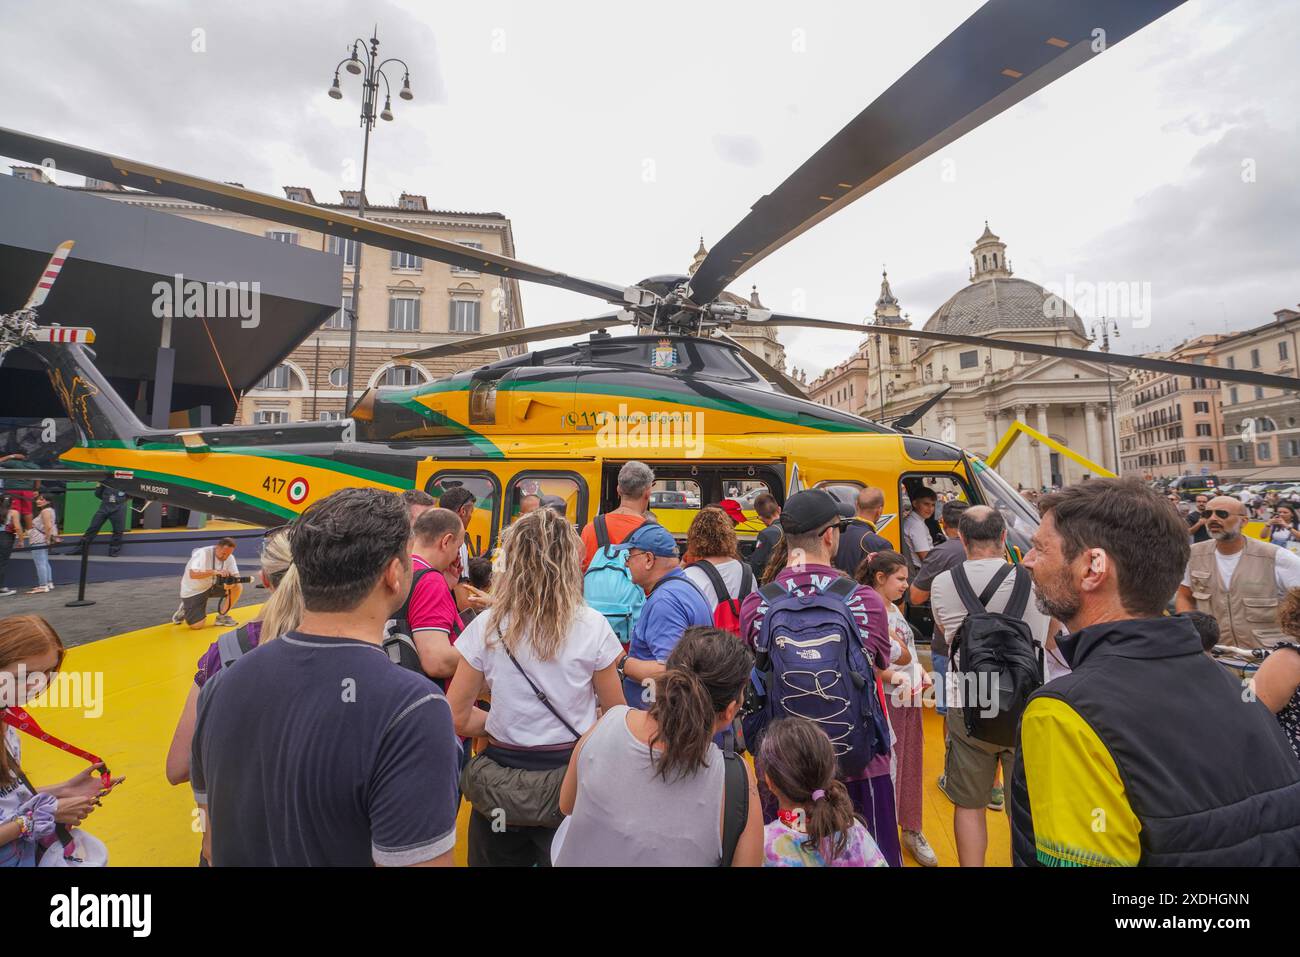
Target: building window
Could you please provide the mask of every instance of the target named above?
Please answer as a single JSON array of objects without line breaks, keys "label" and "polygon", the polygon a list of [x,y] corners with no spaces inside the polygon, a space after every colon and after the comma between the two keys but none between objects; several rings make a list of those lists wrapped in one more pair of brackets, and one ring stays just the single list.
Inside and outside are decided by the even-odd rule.
[{"label": "building window", "polygon": [[328,378],[329,384],[333,387],[338,388],[342,388],[346,387],[347,379],[347,371],[346,367],[340,367],[329,370]]},{"label": "building window", "polygon": [[290,371],[288,365],[280,365],[268,372],[258,383],[256,389],[289,389]]},{"label": "building window", "polygon": [[348,329],[350,326],[350,318],[349,314],[352,310],[352,296],[343,296],[341,300],[341,308],[333,314],[325,323],[322,328],[327,329]]},{"label": "building window", "polygon": [[357,260],[358,241],[335,236],[329,236],[328,241],[328,251],[334,254],[343,256],[344,264],[348,266],[356,266]]},{"label": "building window", "polygon": [[1251,350],[1250,355],[1252,368],[1260,368],[1260,352],[1257,348]]},{"label": "building window", "polygon": [[408,366],[392,366],[383,373],[378,382],[379,387],[401,387],[417,385],[423,382],[423,377],[417,367],[406,365]]},{"label": "building window", "polygon": [[298,234],[295,232],[279,231],[267,231],[266,238],[283,243],[293,245],[298,244]]},{"label": "building window", "polygon": [[418,270],[422,270],[422,258],[414,254],[398,251],[392,251],[391,261],[393,269]]},{"label": "building window", "polygon": [[[454,274],[463,274],[478,275],[477,271],[470,268],[459,267],[453,264],[450,271]],[[479,242],[461,242],[458,244],[474,249],[483,250],[483,245]]]},{"label": "building window", "polygon": [[1196,436],[1207,437],[1212,435],[1211,424],[1196,424]]},{"label": "building window", "polygon": [[1285,340],[1278,343],[1279,360],[1284,361],[1288,360],[1289,356],[1288,344]]},{"label": "building window", "polygon": [[959,358],[960,369],[966,369],[978,367],[978,352],[974,350],[960,353]]},{"label": "building window", "polygon": [[1233,445],[1229,447],[1229,459],[1234,462],[1239,462],[1244,460],[1244,455],[1245,447],[1242,445]]},{"label": "building window", "polygon": [[1238,394],[1238,389],[1234,387],[1229,388],[1229,404],[1235,405],[1239,403]]},{"label": "building window", "polygon": [[1256,386],[1254,392],[1254,397],[1257,401],[1264,398],[1264,392],[1263,387]]},{"label": "building window", "polygon": [[1271,444],[1267,442],[1262,442],[1257,444],[1257,456],[1259,460],[1264,461],[1271,459]]},{"label": "building window", "polygon": [[390,299],[389,322],[389,329],[395,331],[419,331],[419,300],[411,298],[396,298]]},{"label": "building window", "polygon": [[1199,450],[1199,460],[1202,462],[1208,462],[1213,461],[1213,449],[1203,448]]},{"label": "building window", "polygon": [[451,305],[450,332],[475,333],[480,332],[479,305],[478,301],[452,300]]},{"label": "building window", "polygon": [[1287,457],[1295,457],[1300,456],[1300,440],[1292,439],[1288,440],[1287,439],[1286,452]]},{"label": "building window", "polygon": [[1201,414],[1209,414],[1209,402],[1194,402],[1194,413]]},{"label": "building window", "polygon": [[284,410],[257,410],[254,415],[254,423],[259,425],[276,424],[284,424],[288,422],[288,413]]},{"label": "building window", "polygon": [[1228,356],[1226,360],[1228,369],[1235,369],[1235,356]]},{"label": "building window", "polygon": [[326,411],[318,413],[318,421],[338,421],[344,418],[342,411]]}]

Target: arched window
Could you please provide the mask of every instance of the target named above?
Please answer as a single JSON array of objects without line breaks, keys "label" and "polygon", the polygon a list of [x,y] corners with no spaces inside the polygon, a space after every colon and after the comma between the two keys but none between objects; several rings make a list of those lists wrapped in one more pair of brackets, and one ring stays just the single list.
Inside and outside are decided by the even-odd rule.
[{"label": "arched window", "polygon": [[993,257],[993,265],[996,270],[998,264],[997,255],[998,254],[994,253],[992,259]]},{"label": "arched window", "polygon": [[406,365],[396,365],[390,367],[383,372],[376,384],[381,387],[403,387],[420,384],[424,381],[424,376],[417,367]]},{"label": "arched window", "polygon": [[988,264],[987,259],[987,255],[983,255],[981,258],[982,264],[982,268],[987,268]]},{"label": "arched window", "polygon": [[346,386],[347,380],[347,369],[344,367],[339,367],[330,370],[328,378],[331,386],[338,388],[342,388]]}]

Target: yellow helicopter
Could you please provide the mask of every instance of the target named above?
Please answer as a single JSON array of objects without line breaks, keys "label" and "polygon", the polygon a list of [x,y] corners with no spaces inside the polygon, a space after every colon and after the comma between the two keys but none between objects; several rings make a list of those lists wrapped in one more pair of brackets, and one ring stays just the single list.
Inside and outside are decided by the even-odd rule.
[{"label": "yellow helicopter", "polygon": [[[654,467],[661,491],[651,506],[669,529],[681,534],[700,505],[735,497],[746,512],[742,538],[763,527],[753,516],[752,498],[767,490],[780,502],[801,487],[826,486],[847,497],[866,484],[886,491],[880,532],[896,544],[909,490],[919,483],[1004,510],[1014,544],[1026,549],[1037,515],[994,470],[951,444],[907,433],[929,406],[887,426],[811,402],[788,376],[729,339],[727,329],[786,326],[897,335],[1205,377],[1205,366],[1062,347],[778,314],[723,294],[727,284],[793,238],[925,157],[1098,54],[1094,31],[1104,29],[1108,48],[1183,2],[1176,0],[994,0],[978,10],[752,209],[711,251],[691,276],[660,275],[629,286],[589,280],[341,213],[1,128],[0,155],[55,164],[59,169],[500,276],[546,284],[595,297],[618,308],[591,318],[479,337],[412,353],[408,357],[443,356],[586,334],[587,340],[512,357],[416,387],[370,389],[340,422],[161,430],[144,427],[96,368],[84,346],[92,332],[36,324],[34,304],[0,319],[0,354],[19,346],[41,357],[80,440],[61,460],[135,496],[248,522],[277,526],[339,488],[363,484],[399,491],[423,488],[436,497],[454,486],[472,490],[477,505],[469,530],[474,551],[489,550],[528,494],[544,496],[578,525],[617,503],[614,478],[623,462],[636,458]],[[1244,370],[1218,369],[1216,378],[1278,388],[1295,388],[1295,380]],[[633,336],[613,337],[606,329],[633,326]]]}]

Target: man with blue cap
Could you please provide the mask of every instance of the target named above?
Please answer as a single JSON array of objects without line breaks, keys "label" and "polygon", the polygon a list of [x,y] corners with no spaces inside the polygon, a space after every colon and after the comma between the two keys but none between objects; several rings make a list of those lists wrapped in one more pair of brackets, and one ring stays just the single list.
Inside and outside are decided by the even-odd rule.
[{"label": "man with blue cap", "polygon": [[704,596],[681,569],[678,546],[671,533],[659,524],[645,524],[636,529],[624,542],[611,548],[627,551],[627,567],[634,583],[647,593],[647,598],[634,628],[628,650],[619,661],[618,672],[623,681],[625,697],[630,707],[647,710],[652,702],[652,679],[666,669],[664,663],[686,629],[693,626],[711,626],[713,622],[712,608]]}]

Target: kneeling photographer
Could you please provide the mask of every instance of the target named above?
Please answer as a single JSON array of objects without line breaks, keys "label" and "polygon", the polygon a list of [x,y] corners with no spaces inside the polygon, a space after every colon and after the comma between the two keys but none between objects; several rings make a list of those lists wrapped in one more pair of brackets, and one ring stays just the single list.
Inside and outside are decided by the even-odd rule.
[{"label": "kneeling photographer", "polygon": [[229,614],[241,595],[243,583],[251,582],[251,577],[241,577],[233,555],[236,547],[235,540],[227,537],[219,540],[215,545],[197,548],[193,551],[185,570],[180,587],[181,603],[171,620],[176,624],[183,622],[193,629],[205,627],[208,601],[213,598],[218,599],[217,614],[213,624],[233,628],[238,624]]}]

